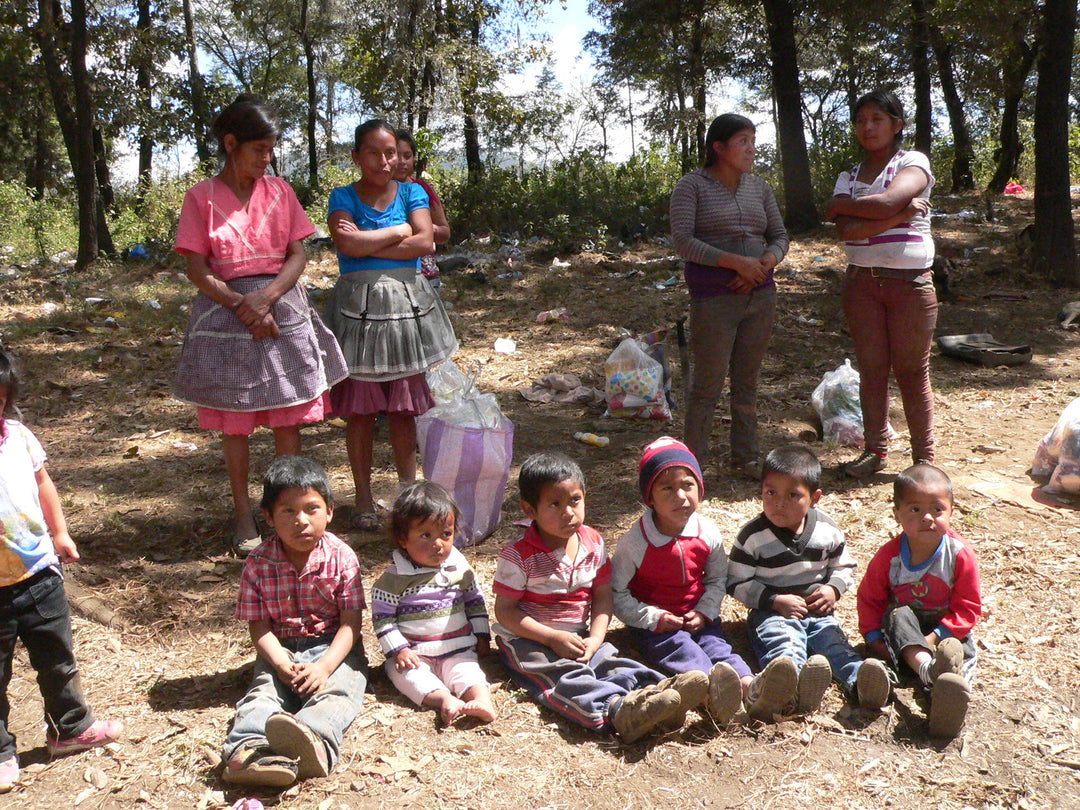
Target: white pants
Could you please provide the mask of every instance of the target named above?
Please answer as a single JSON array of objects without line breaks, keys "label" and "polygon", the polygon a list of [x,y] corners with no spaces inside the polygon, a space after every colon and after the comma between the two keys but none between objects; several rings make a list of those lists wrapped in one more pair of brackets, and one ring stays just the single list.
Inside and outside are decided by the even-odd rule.
[{"label": "white pants", "polygon": [[487,684],[486,677],[479,665],[475,650],[464,650],[450,655],[435,658],[419,655],[421,663],[418,668],[398,671],[393,658],[386,659],[384,667],[391,681],[400,692],[419,705],[423,705],[424,698],[434,691],[447,690],[453,695],[460,698],[464,693],[474,686]]}]

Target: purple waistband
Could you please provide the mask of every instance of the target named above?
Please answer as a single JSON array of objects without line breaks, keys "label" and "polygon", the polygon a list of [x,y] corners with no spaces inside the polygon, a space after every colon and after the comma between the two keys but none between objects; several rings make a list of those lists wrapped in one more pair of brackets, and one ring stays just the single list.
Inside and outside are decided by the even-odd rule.
[{"label": "purple waistband", "polygon": [[[686,283],[691,297],[712,297],[722,295],[732,295],[737,294],[728,284],[737,277],[736,271],[726,268],[704,266],[691,261],[687,260],[684,267]],[[759,289],[769,286],[775,285],[772,269],[770,270],[764,282],[755,289]]]}]

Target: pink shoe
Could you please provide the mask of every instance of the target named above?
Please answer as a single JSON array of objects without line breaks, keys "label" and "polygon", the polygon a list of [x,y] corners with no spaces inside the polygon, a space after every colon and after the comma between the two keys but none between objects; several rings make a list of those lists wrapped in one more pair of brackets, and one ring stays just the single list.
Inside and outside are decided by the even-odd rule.
[{"label": "pink shoe", "polygon": [[0,763],[0,793],[5,793],[10,791],[19,779],[20,773],[17,756],[13,755]]},{"label": "pink shoe", "polygon": [[57,739],[47,734],[47,747],[50,754],[55,757],[82,751],[105,745],[118,739],[122,731],[122,724],[115,720],[98,720],[78,736],[63,740]]}]

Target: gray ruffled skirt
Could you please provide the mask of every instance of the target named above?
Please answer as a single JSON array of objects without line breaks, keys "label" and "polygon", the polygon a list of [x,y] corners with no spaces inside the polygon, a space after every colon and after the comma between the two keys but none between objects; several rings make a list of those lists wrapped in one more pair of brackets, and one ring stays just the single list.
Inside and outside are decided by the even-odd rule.
[{"label": "gray ruffled skirt", "polygon": [[459,345],[441,300],[424,277],[414,267],[401,269],[357,271],[343,275],[338,279],[324,313],[326,322],[337,338],[346,359],[349,378],[370,382],[385,382],[423,373],[451,356]]}]

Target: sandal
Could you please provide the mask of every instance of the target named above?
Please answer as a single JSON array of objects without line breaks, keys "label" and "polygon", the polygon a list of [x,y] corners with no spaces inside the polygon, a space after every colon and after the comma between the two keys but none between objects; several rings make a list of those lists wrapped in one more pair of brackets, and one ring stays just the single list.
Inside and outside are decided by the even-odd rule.
[{"label": "sandal", "polygon": [[255,747],[243,747],[234,753],[225,766],[222,775],[225,782],[238,785],[270,787],[287,787],[297,780],[298,766],[295,760],[275,753],[266,745]]},{"label": "sandal", "polygon": [[382,520],[376,511],[371,510],[369,511],[354,511],[352,514],[352,523],[353,527],[363,532],[370,533],[378,532],[382,527]]}]

